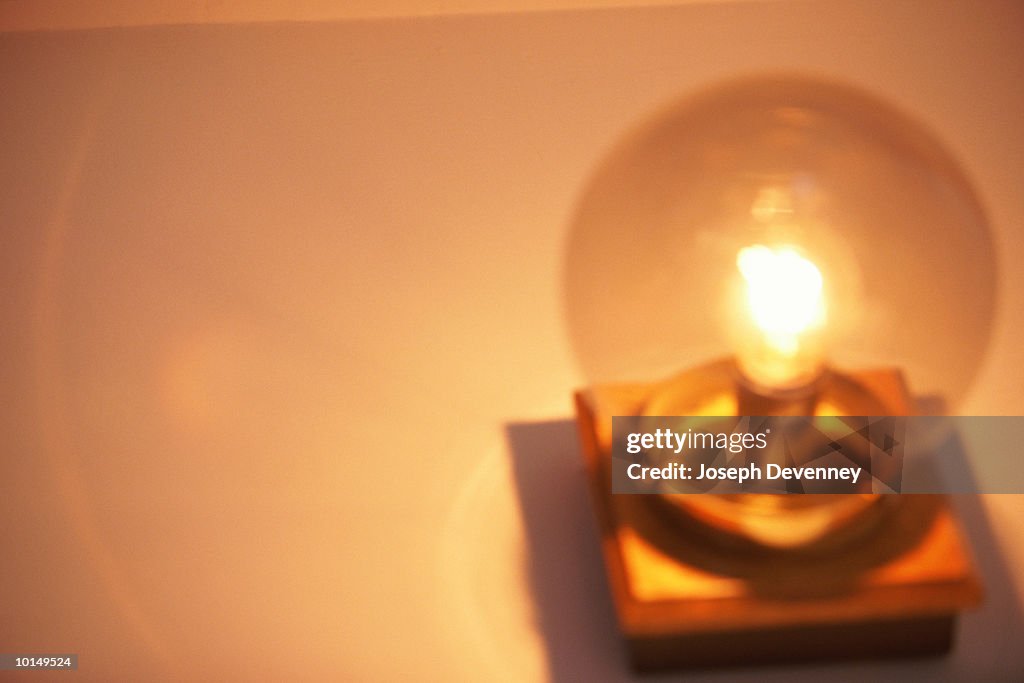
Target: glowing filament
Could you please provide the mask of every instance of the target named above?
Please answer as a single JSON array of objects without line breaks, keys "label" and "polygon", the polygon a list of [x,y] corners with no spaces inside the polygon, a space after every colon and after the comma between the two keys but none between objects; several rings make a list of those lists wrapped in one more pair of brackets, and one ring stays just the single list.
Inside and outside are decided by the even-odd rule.
[{"label": "glowing filament", "polygon": [[785,388],[806,383],[820,371],[822,360],[821,332],[826,318],[822,273],[816,265],[791,246],[769,247],[761,244],[742,248],[737,255],[736,263],[744,281],[749,318],[753,324],[753,335],[739,348],[740,366],[755,383],[767,387]]}]

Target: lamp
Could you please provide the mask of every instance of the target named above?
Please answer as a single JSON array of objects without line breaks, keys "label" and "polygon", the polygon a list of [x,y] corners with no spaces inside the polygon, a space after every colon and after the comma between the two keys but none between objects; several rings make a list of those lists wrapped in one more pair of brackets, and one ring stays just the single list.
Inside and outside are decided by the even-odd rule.
[{"label": "lamp", "polygon": [[[635,131],[604,161],[582,197],[570,239],[566,270],[567,312],[577,356],[594,383],[576,396],[580,430],[602,527],[611,588],[636,667],[800,659],[810,655],[792,643],[813,633],[815,658],[929,653],[947,650],[956,613],[977,601],[981,591],[948,506],[937,497],[887,496],[867,492],[847,495],[678,495],[668,486],[656,496],[612,496],[607,486],[613,415],[686,416],[689,421],[724,415],[907,415],[915,408],[903,376],[956,401],[968,387],[990,336],[995,295],[992,243],[974,193],[950,156],[934,138],[898,110],[857,89],[804,77],[769,77],[731,82],[682,101]],[[950,580],[942,594],[929,591],[937,571]],[[921,543],[932,554],[921,560]]]}]

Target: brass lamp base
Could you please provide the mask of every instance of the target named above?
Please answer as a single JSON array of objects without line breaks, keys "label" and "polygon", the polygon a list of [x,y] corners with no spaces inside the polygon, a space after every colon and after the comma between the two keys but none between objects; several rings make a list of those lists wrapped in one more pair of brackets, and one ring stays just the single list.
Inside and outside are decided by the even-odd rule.
[{"label": "brass lamp base", "polygon": [[[712,525],[666,511],[656,495],[612,495],[609,471],[612,415],[640,414],[665,384],[599,386],[576,394],[577,419],[594,506],[601,527],[602,549],[613,600],[632,666],[641,671],[675,668],[843,659],[936,655],[950,650],[957,614],[981,601],[982,588],[946,497],[931,495],[883,496],[888,500],[863,519],[864,532],[838,543],[827,537],[806,547],[781,549],[732,543]],[[910,405],[898,370],[885,370],[848,376],[881,396],[889,407]]]}]

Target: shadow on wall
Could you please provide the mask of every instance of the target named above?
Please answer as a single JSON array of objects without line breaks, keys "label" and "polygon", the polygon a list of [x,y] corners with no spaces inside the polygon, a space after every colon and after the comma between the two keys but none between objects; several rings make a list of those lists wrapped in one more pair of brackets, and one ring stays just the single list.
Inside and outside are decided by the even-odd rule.
[{"label": "shadow on wall", "polygon": [[506,428],[518,497],[525,529],[527,573],[533,593],[535,617],[546,645],[549,672],[552,681],[620,681],[629,679],[624,650],[617,633],[613,607],[607,590],[596,521],[593,517],[578,445],[575,421],[567,420],[509,424]]}]

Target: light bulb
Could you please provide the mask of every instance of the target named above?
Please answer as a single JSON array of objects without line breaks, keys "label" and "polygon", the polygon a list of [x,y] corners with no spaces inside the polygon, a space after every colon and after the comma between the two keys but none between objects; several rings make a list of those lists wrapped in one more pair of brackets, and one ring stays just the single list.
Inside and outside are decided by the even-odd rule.
[{"label": "light bulb", "polygon": [[[990,344],[995,317],[998,270],[994,244],[983,209],[963,171],[931,131],[895,107],[858,88],[795,75],[776,74],[724,82],[671,103],[623,135],[582,192],[565,247],[565,315],[574,356],[590,383],[625,382],[660,376],[718,358],[726,350],[740,364],[744,385],[779,392],[814,386],[816,373],[828,369],[901,366],[918,391],[943,396],[953,408],[964,399]],[[736,257],[745,248],[759,245],[776,252],[790,247],[820,271],[822,320],[795,334],[786,330],[787,308],[803,299],[768,300],[764,315],[753,311]]]},{"label": "light bulb", "polygon": [[747,323],[737,336],[737,363],[744,377],[755,389],[764,393],[789,392],[811,386],[822,373],[824,366],[824,330],[827,314],[824,297],[822,273],[816,264],[791,245],[770,246],[757,244],[741,248],[736,257],[736,267],[743,280],[744,317]]},{"label": "light bulb", "polygon": [[[919,387],[955,402],[964,395],[980,366],[994,326],[996,255],[985,215],[969,182],[940,141],[898,109],[857,88],[799,76],[774,75],[727,82],[677,101],[630,132],[603,162],[581,196],[566,248],[566,314],[575,354],[585,374],[598,385],[678,374],[658,383],[641,408],[644,416],[760,416],[899,415],[909,410],[901,378],[877,391],[857,378],[892,376],[897,366]],[[713,533],[777,549],[850,541],[871,528],[864,515],[883,508],[877,496],[739,494],[734,496],[676,495],[668,489],[658,505],[704,523]]]}]

